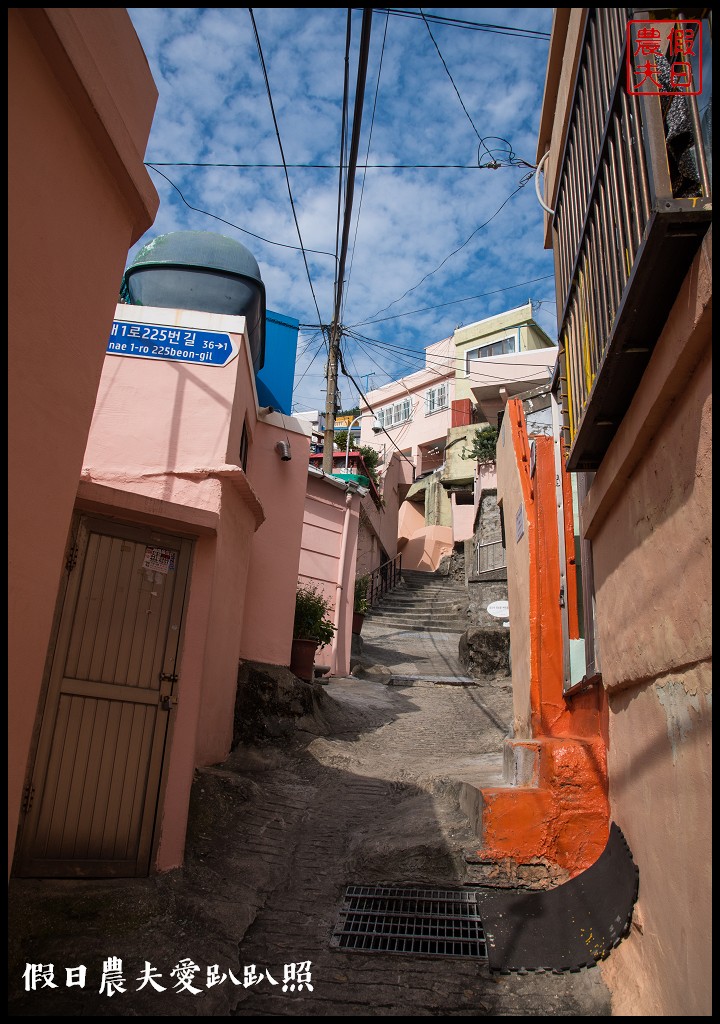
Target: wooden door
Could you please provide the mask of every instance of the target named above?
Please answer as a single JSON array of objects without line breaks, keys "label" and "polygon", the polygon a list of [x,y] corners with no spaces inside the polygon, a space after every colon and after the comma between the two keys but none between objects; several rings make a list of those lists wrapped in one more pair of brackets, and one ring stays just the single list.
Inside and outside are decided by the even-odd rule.
[{"label": "wooden door", "polygon": [[69,575],[61,607],[31,784],[29,788],[16,874],[28,877],[95,877],[144,875],[148,873],[164,762],[179,673],[178,663],[192,542],[150,529],[83,516],[78,521],[75,550],[68,561]]}]

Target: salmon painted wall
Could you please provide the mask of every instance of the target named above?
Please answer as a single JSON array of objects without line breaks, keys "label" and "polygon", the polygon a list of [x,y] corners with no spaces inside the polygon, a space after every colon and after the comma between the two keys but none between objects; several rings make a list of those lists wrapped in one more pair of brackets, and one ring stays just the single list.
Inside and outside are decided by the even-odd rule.
[{"label": "salmon painted wall", "polygon": [[472,538],[474,530],[474,524],[475,508],[473,504],[467,505],[458,505],[456,499],[456,494],[451,494],[452,520],[452,527],[453,541],[457,542]]},{"label": "salmon painted wall", "polygon": [[[252,596],[245,609],[240,654],[242,659],[288,667],[290,660],[296,593],[303,528],[303,512],[306,494],[311,427],[290,417],[272,413],[259,419],[253,431],[247,473],[249,480],[263,507],[265,519],[253,538],[248,568],[247,589]],[[274,446],[289,440],[291,460],[283,461]]]},{"label": "salmon painted wall", "polygon": [[142,162],[158,94],[126,9],[82,9],[8,8],[8,166],[10,267],[8,276],[9,514],[8,640],[9,718],[8,832],[10,865],[41,691],[59,583],[64,564],[76,490],[123,269],[129,249],[152,224],[159,200]]},{"label": "salmon painted wall", "polygon": [[[154,866],[163,870],[181,863],[192,768],[221,761],[230,749],[238,663],[251,548],[254,536],[265,517],[261,502],[239,464],[241,430],[245,421],[256,437],[269,427],[258,421],[253,370],[241,317],[119,304],[115,318],[151,325],[168,325],[182,331],[205,330],[227,332],[237,347],[237,355],[224,366],[117,355],[106,356],[82,473],[82,494],[93,488],[99,503],[107,492],[109,514],[125,502],[135,521],[150,521],[172,515],[177,531],[196,539],[189,586],[189,602],[181,653],[178,692],[165,793],[160,813],[160,841]],[[153,520],[142,509],[152,509]]]},{"label": "salmon painted wall", "polygon": [[[504,525],[507,564],[513,703],[513,731],[517,738],[531,737],[531,706],[530,702],[531,654],[530,554],[525,491],[520,467],[526,465],[528,453],[521,450],[520,461],[516,456],[516,436],[518,423],[525,425],[520,403],[512,402],[507,405],[497,443],[497,494]],[[510,416],[514,410],[514,421]]]},{"label": "salmon painted wall", "polygon": [[711,1015],[712,849],[712,714],[712,503],[711,232],[690,270],[630,408],[594,480],[583,511],[592,542],[597,598],[601,667],[610,702],[610,797],[613,817],[622,828],[640,872],[640,893],[631,937],[602,968],[612,988],[614,1013],[626,1015]]},{"label": "salmon painted wall", "polygon": [[352,624],[361,494],[346,489],[345,484],[312,469],[307,474],[307,489],[299,567],[299,581],[315,584],[331,604],[330,617],[337,627],[333,644],[318,649],[315,661],[316,665],[329,665],[332,675],[348,675],[350,667]]}]

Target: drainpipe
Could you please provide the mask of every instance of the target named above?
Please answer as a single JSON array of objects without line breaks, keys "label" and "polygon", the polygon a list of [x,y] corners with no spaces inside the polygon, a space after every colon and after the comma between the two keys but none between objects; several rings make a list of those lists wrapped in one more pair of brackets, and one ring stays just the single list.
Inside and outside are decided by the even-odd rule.
[{"label": "drainpipe", "polygon": [[342,617],[341,613],[343,593],[343,580],[347,548],[353,492],[349,488],[346,492],[344,517],[339,560],[338,575],[336,585],[335,610],[334,623],[336,631],[331,644],[331,673],[336,675],[337,665],[336,661],[337,655],[338,641]]}]

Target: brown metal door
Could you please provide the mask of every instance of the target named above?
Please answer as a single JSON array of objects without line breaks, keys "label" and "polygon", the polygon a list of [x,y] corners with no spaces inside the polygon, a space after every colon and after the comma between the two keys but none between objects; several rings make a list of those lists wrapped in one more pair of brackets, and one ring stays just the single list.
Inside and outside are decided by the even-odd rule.
[{"label": "brown metal door", "polygon": [[192,542],[149,529],[81,516],[76,539],[77,560],[69,575],[61,610],[16,872],[29,877],[86,877],[143,875],[148,874],[164,757],[179,668],[178,657]]}]

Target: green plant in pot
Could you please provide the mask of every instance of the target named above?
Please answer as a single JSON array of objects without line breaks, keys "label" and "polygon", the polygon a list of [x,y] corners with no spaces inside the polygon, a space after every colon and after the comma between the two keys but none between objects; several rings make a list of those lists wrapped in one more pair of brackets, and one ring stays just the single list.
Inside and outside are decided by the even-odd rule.
[{"label": "green plant in pot", "polygon": [[299,584],[296,594],[294,625],[290,668],[293,673],[306,681],[312,681],[315,655],[318,647],[331,642],[337,629],[329,616],[330,603],[316,584],[312,583]]},{"label": "green plant in pot", "polygon": [[369,574],[364,574],[357,577],[355,581],[353,613],[352,632],[356,634],[360,634],[364,617],[368,610],[369,606],[368,591],[370,580]]}]

